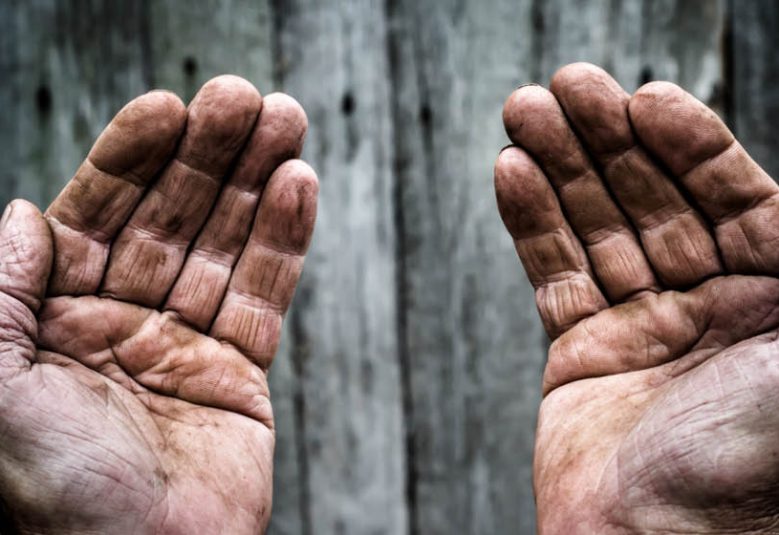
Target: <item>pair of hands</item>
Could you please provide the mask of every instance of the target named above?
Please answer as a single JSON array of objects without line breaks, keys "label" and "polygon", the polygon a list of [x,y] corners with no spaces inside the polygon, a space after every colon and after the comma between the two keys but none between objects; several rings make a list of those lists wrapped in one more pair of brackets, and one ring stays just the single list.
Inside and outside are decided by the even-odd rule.
[{"label": "pair of hands", "polygon": [[[152,92],[129,103],[108,126],[73,179],[43,216],[30,204],[16,200],[4,214],[0,230],[0,492],[15,526],[29,532],[198,533],[257,533],[265,529],[270,513],[274,432],[266,376],[278,343],[281,323],[299,275],[315,219],[317,184],[313,171],[298,159],[307,122],[297,102],[278,93],[262,98],[251,85],[233,76],[207,82],[187,109],[170,93]],[[580,64],[563,68],[553,79],[551,92],[534,85],[519,88],[505,104],[504,121],[513,145],[501,152],[495,169],[498,206],[535,290],[540,315],[553,341],[545,374],[534,469],[540,532],[554,533],[771,531],[779,522],[779,342],[779,188],[746,154],[715,114],[676,86],[650,83],[631,98],[601,69]]]}]

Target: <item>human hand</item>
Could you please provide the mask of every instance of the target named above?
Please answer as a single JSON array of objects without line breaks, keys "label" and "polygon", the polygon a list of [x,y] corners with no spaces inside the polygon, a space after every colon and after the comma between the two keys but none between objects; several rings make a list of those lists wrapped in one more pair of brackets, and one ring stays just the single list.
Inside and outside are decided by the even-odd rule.
[{"label": "human hand", "polygon": [[246,80],[224,75],[205,84],[187,109],[169,92],[152,92],[137,98],[120,111],[95,144],[83,165],[43,216],[24,200],[11,203],[0,228],[0,407],[0,492],[14,524],[22,531],[41,533],[257,533],[265,529],[270,516],[274,430],[266,376],[278,344],[282,319],[292,297],[314,225],[318,187],[315,173],[299,159],[307,124],[302,108],[292,98],[276,93],[263,99]]}]

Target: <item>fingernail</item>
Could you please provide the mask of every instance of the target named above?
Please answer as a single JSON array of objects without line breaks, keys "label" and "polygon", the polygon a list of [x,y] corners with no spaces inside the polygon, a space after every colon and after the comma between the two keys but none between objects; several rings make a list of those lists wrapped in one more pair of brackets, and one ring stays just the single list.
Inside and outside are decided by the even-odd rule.
[{"label": "fingernail", "polygon": [[542,86],[538,83],[534,82],[528,82],[526,83],[521,84],[515,89],[521,89],[525,87],[531,86],[535,86],[540,87]]},{"label": "fingernail", "polygon": [[7,205],[4,211],[1,219],[0,220],[0,229],[4,228],[11,217],[13,212],[13,201]]}]

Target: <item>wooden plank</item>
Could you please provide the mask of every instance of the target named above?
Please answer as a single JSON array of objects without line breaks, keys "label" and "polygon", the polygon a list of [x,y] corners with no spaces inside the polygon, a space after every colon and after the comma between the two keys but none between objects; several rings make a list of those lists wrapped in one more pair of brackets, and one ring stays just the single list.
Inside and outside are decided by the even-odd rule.
[{"label": "wooden plank", "polygon": [[776,51],[779,46],[779,4],[770,0],[734,3],[732,34],[732,66],[733,124],[737,137],[750,153],[775,179],[779,179],[779,157],[777,153],[776,126],[779,122],[779,89],[776,82],[779,77],[779,63],[776,59]]},{"label": "wooden plank", "polygon": [[24,197],[44,207],[70,178],[96,137],[115,112],[130,98],[144,91],[146,84],[144,77],[143,52],[138,36],[143,34],[144,13],[141,4],[134,2],[68,1],[41,0],[33,2],[14,1],[2,6],[2,39],[0,99],[4,117],[0,127],[0,142],[4,163],[0,201],[3,205],[13,197]]},{"label": "wooden plank", "polygon": [[306,488],[303,533],[327,534],[404,533],[407,525],[404,491],[403,429],[396,326],[395,239],[393,221],[391,128],[383,3],[378,1],[301,0],[276,4],[278,63],[283,89],[298,99],[308,112],[310,128],[305,155],[317,171],[321,181],[320,210],[312,246],[290,320],[292,324],[291,346],[303,383],[299,406],[303,419],[301,427]]},{"label": "wooden plank", "polygon": [[708,0],[701,2],[690,2],[683,0],[623,0],[616,2],[590,2],[579,0],[558,0],[541,3],[535,15],[540,63],[539,79],[545,84],[559,67],[575,61],[586,61],[598,64],[614,75],[629,93],[644,83],[654,80],[668,80],[678,83],[706,102],[719,106],[723,89],[722,44],[725,28],[725,0]]},{"label": "wooden plank", "polygon": [[172,89],[187,102],[205,81],[218,74],[235,74],[249,79],[264,95],[273,91],[273,64],[272,27],[273,13],[269,0],[207,0],[195,2],[182,2],[174,0],[154,0],[149,7],[150,41],[149,54],[152,59],[152,78],[157,86]]},{"label": "wooden plank", "polygon": [[517,85],[530,79],[533,62],[531,41],[531,2],[447,2],[407,0],[389,15],[394,32],[390,44],[394,70],[396,166],[401,211],[404,359],[407,375],[410,464],[411,533],[531,533],[534,523],[530,460],[546,340],[535,313],[532,289],[524,279],[514,248],[496,213],[491,169],[499,148],[507,143],[500,119],[503,101]]},{"label": "wooden plank", "polygon": [[723,45],[726,29],[726,0],[707,0],[699,2],[691,2],[683,0],[645,0],[641,58],[642,71],[638,82],[653,80],[668,80],[679,84],[687,90],[722,113],[724,84]]},{"label": "wooden plank", "polygon": [[537,2],[534,12],[535,32],[534,39],[538,42],[537,49],[539,68],[537,79],[545,85],[557,69],[568,63],[585,61],[597,64],[613,74],[623,83],[627,81],[631,91],[640,77],[641,66],[638,60],[641,53],[645,3],[641,0],[625,0],[617,2],[591,2],[583,0],[554,0],[546,2]]},{"label": "wooden plank", "polygon": [[18,124],[20,108],[19,57],[19,49],[25,42],[19,37],[17,18],[18,0],[0,3],[0,81],[0,105],[4,111],[0,116],[0,162],[4,162],[0,168],[0,206],[5,207],[8,202],[18,195],[21,170],[20,125]]}]

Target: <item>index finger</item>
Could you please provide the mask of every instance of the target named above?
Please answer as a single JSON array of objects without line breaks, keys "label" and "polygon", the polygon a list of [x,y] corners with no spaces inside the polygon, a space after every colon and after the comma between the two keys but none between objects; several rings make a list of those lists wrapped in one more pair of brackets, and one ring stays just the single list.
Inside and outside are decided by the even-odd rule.
[{"label": "index finger", "polygon": [[97,291],[106,263],[111,241],[136,207],[145,189],[171,157],[185,126],[187,114],[186,109],[178,97],[166,91],[153,91],[135,99],[122,108],[101,134],[72,179],[44,213],[52,229],[55,253],[48,292],[53,295],[90,293]]}]

